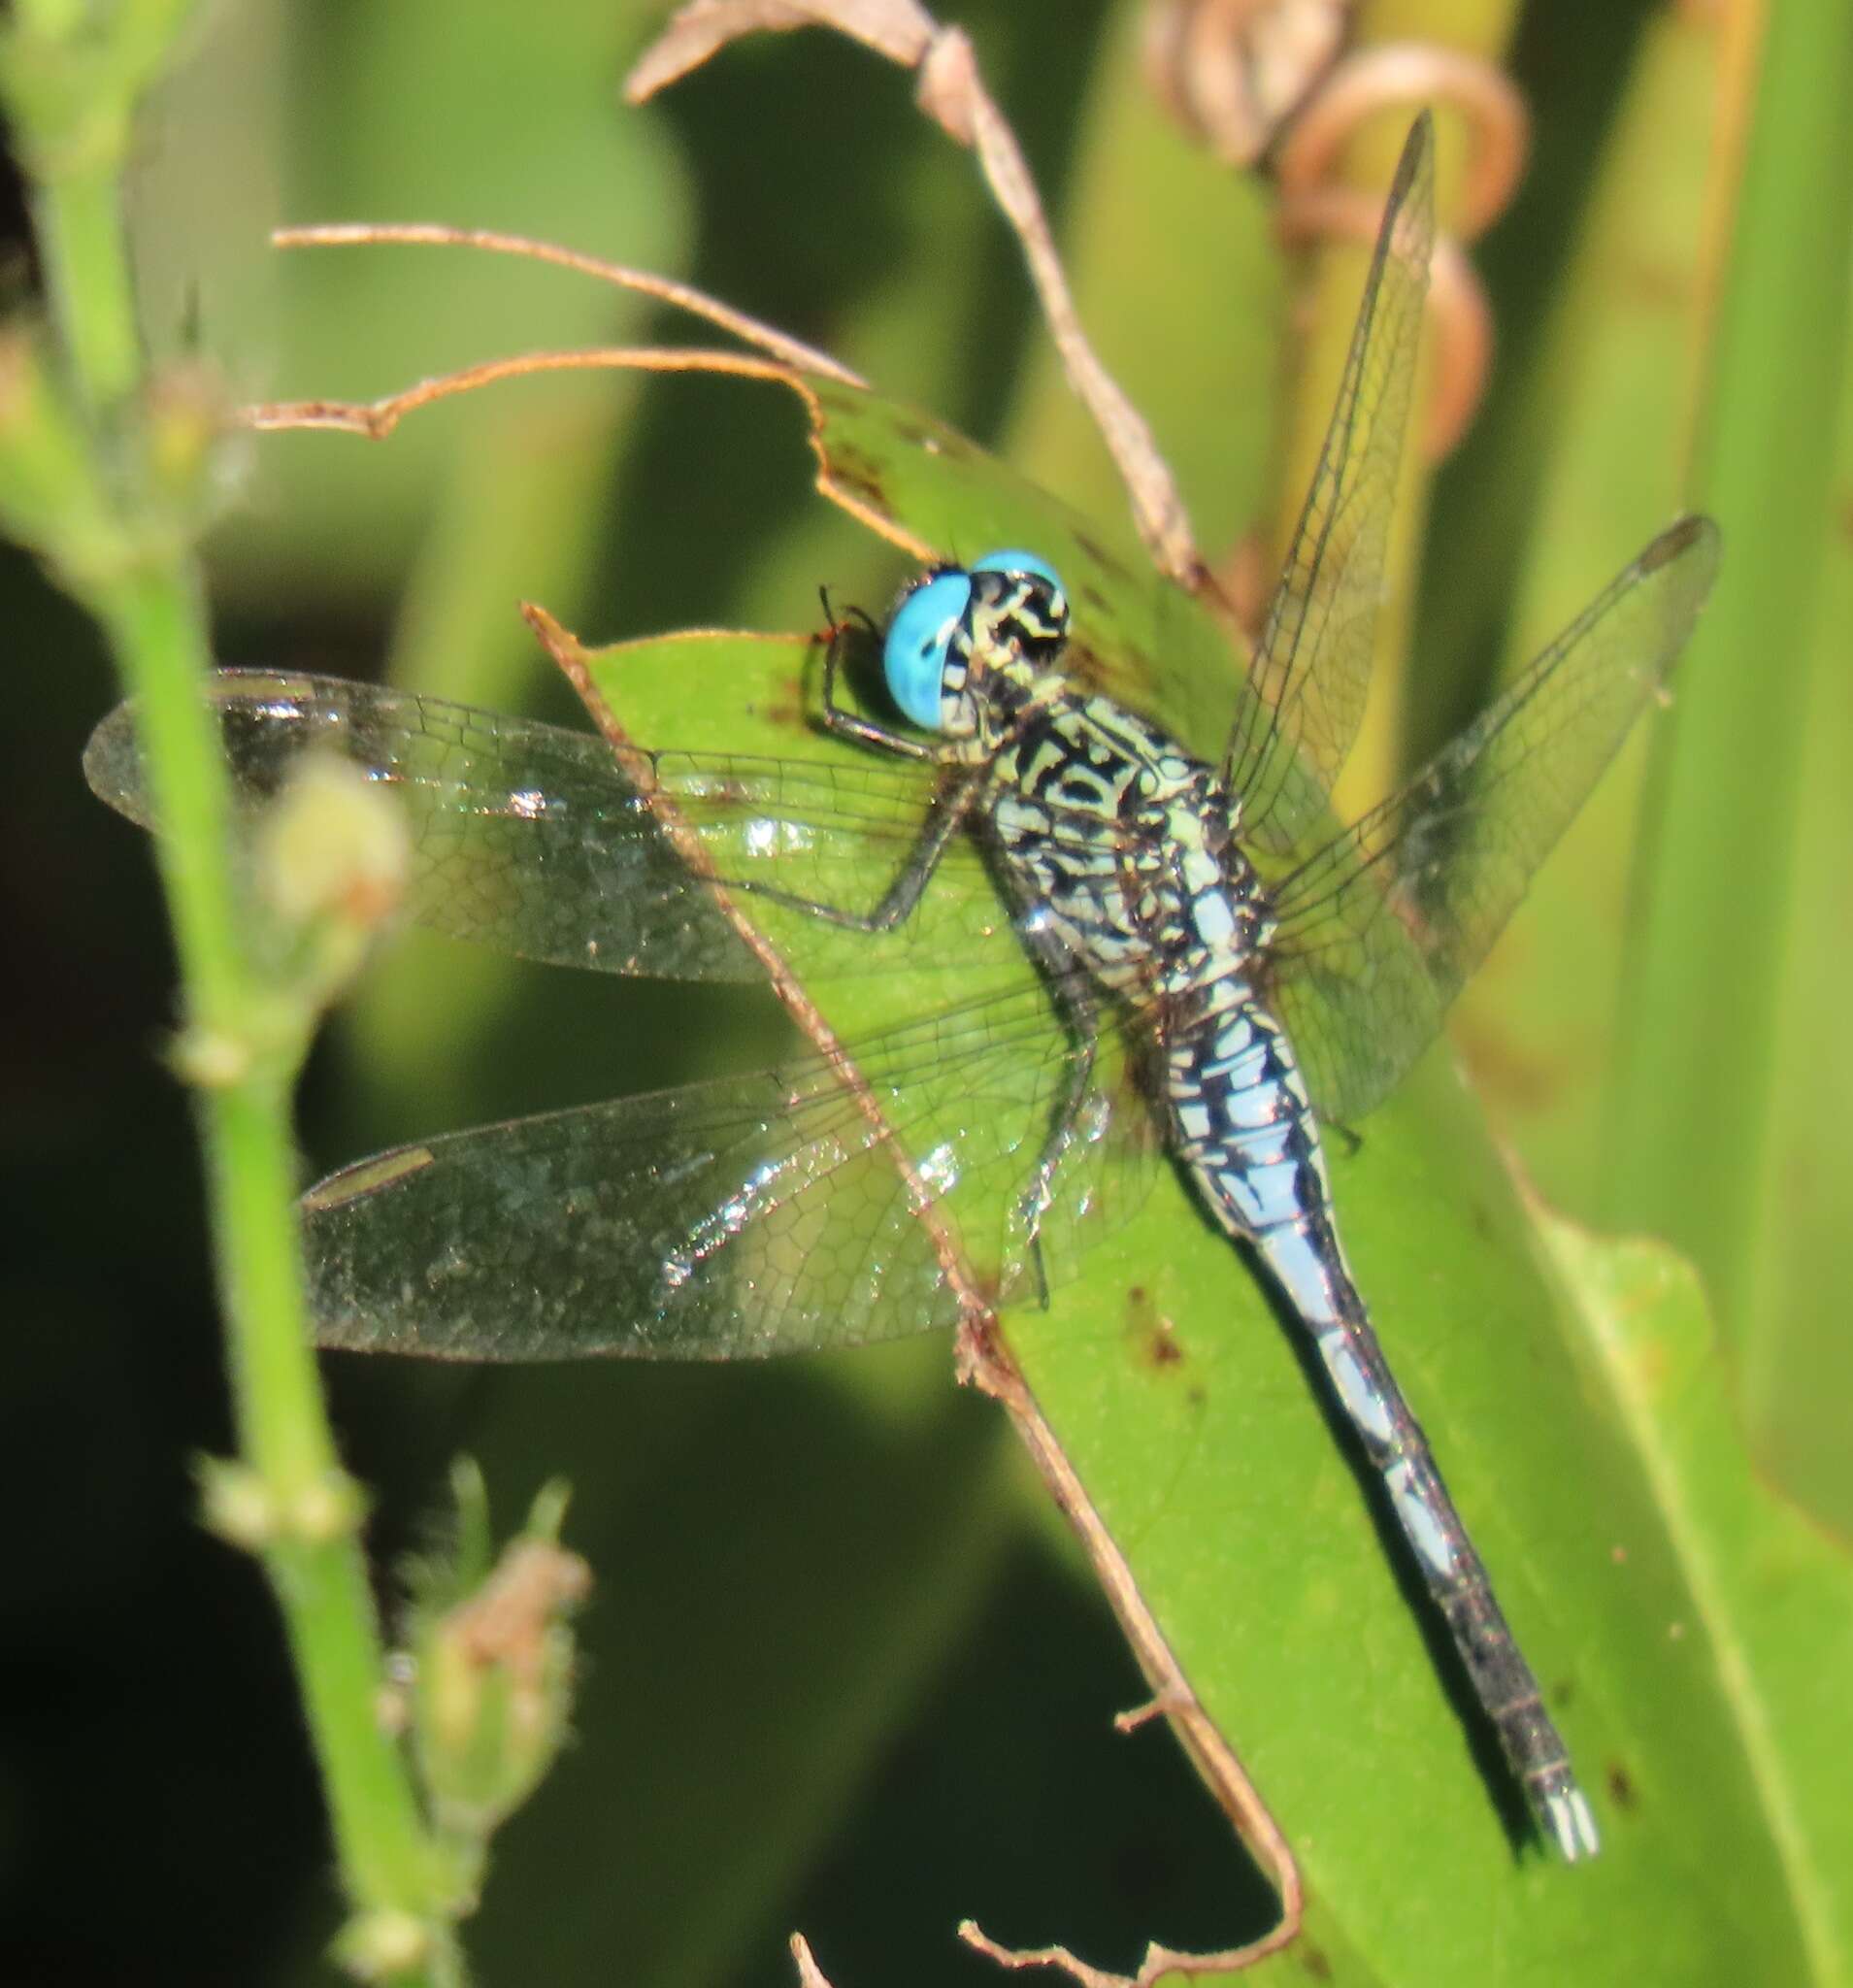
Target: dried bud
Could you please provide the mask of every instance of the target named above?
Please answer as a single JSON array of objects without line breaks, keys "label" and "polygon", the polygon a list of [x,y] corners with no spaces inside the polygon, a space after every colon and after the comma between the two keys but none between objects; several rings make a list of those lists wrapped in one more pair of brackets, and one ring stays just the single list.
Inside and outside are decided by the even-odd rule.
[{"label": "dried bud", "polygon": [[435,1943],[432,1929],[410,1912],[383,1909],[358,1914],[345,1925],[334,1945],[334,1957],[347,1971],[361,1981],[377,1981],[405,1973],[428,1961]]},{"label": "dried bud", "polygon": [[532,1791],[554,1758],[566,1734],[575,1661],[573,1637],[564,1617],[590,1590],[586,1562],[557,1545],[544,1517],[557,1514],[557,1502],[545,1493],[527,1531],[508,1545],[493,1570],[450,1607],[426,1614],[414,1642],[417,1674],[412,1700],[418,1756],[435,1811],[446,1829],[480,1839],[487,1837]]},{"label": "dried bud", "polygon": [[210,366],[195,360],[168,366],[149,382],[144,401],[147,462],[153,484],[169,508],[182,516],[198,519],[209,517],[232,481],[237,465],[248,449],[248,438],[233,423],[231,406],[220,378]]}]

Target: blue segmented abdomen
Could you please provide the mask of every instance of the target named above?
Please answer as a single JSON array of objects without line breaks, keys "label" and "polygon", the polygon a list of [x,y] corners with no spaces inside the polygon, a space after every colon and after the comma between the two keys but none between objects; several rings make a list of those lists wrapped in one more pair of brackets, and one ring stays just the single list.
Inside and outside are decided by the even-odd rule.
[{"label": "blue segmented abdomen", "polygon": [[1273,926],[1269,904],[1230,829],[1241,812],[1213,776],[1149,724],[1097,698],[1075,698],[1010,647],[984,650],[994,732],[1006,742],[988,761],[987,829],[1026,932],[1046,943],[1040,955],[1082,967],[1100,987],[1152,1017],[1164,1059],[1164,1103],[1173,1149],[1218,1226],[1248,1246],[1307,1333],[1450,1632],[1460,1657],[1536,1809],[1565,1856],[1573,1860],[1597,1849],[1597,1829],[1533,1675],[1516,1645],[1417,1422],[1387,1367],[1339,1243],[1317,1126],[1290,1044],[1255,990],[1255,962],[1267,960]]},{"label": "blue segmented abdomen", "polygon": [[1247,1243],[1284,1293],[1296,1321],[1309,1334],[1335,1393],[1386,1492],[1394,1513],[1505,1746],[1564,1853],[1572,1859],[1593,1853],[1598,1841],[1594,1819],[1570,1769],[1566,1748],[1491,1590],[1490,1581],[1452,1503],[1425,1437],[1388,1369],[1342,1254],[1331,1213],[1329,1182],[1307,1093],[1285,1037],[1255,999],[1224,993],[1227,1005],[1178,1033],[1166,1046],[1165,1085],[1176,1150],[1214,1219],[1230,1234]]}]

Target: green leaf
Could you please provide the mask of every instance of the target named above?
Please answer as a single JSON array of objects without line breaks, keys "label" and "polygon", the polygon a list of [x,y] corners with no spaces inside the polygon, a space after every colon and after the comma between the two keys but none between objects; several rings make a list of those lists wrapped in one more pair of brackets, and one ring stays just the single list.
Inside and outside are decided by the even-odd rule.
[{"label": "green leaf", "polygon": [[[1831,1538],[1763,1478],[1751,1460],[1725,1378],[1730,1371],[1698,1276],[1671,1250],[1646,1242],[1606,1242],[1544,1217],[1542,1231],[1582,1334],[1580,1355],[1592,1383],[1604,1388],[1623,1425],[1671,1555],[1679,1587],[1657,1642],[1631,1653],[1641,1670],[1670,1670],[1694,1644],[1750,1785],[1756,1820],[1779,1866],[1782,1905],[1799,1953],[1791,1971],[1776,1967],[1773,1946],[1762,1962],[1761,1977],[1838,1983],[1853,1974],[1853,1910],[1844,1876],[1853,1860],[1853,1809],[1845,1800],[1845,1770],[1853,1730],[1844,1680],[1853,1669],[1853,1563],[1843,1541]],[[1696,1736],[1681,1724],[1676,1705],[1648,1705],[1655,1749],[1668,1758],[1690,1748]]]},{"label": "green leaf", "polygon": [[[1606,149],[1573,263],[1551,289],[1551,311],[1525,352],[1503,351],[1507,416],[1472,454],[1431,554],[1430,653],[1444,681],[1472,696],[1475,681],[1508,681],[1561,626],[1569,610],[1682,507],[1679,465],[1689,452],[1689,386],[1702,321],[1702,193],[1711,149],[1709,41],[1667,15],[1651,29]],[[1648,856],[1642,842],[1643,779],[1650,754],[1669,745],[1670,714],[1651,712],[1540,874],[1524,909],[1461,999],[1453,1026],[1487,1104],[1548,1200],[1578,1218],[1597,1218],[1632,896]],[[1498,655],[1480,632],[1510,615]],[[1688,695],[1683,661],[1671,680],[1675,707]],[[1445,721],[1451,706],[1437,695],[1434,717]],[[1737,556],[1727,531],[1725,570]]]},{"label": "green leaf", "polygon": [[[1853,84],[1853,16],[1832,0],[1803,0],[1769,12],[1750,70],[1730,74],[1745,122],[1731,153],[1731,233],[1719,261],[1717,312],[1699,418],[1698,489],[1718,516],[1728,547],[1720,587],[1681,673],[1680,698],[1657,772],[1656,842],[1636,927],[1635,968],[1615,1109],[1606,1218],[1669,1236],[1704,1269],[1726,1337],[1757,1376],[1758,1419],[1766,1430],[1811,1424],[1813,1497],[1824,1517],[1843,1528],[1853,1511],[1853,1474],[1821,1423],[1825,1375],[1848,1375],[1844,1339],[1809,1301],[1794,1311],[1758,1309],[1754,1295],[1786,1242],[1783,1209],[1826,1124],[1782,1103],[1777,1078],[1808,1068],[1809,1038],[1778,1041],[1778,1025],[1817,1019],[1793,1004],[1774,962],[1817,919],[1841,923],[1843,882],[1807,904],[1796,898],[1803,819],[1802,769],[1820,710],[1833,710],[1844,665],[1844,633],[1823,617],[1829,575],[1844,563],[1844,458],[1836,461],[1853,325],[1853,136],[1843,111]],[[1817,691],[1807,666],[1816,657],[1826,678]],[[1844,1197],[1845,1164],[1827,1159]],[[1815,752],[1816,778],[1835,770]]]},{"label": "green leaf", "polygon": [[[1668,1632],[1699,1618],[1686,1561],[1626,1405],[1555,1306],[1521,1208],[1470,1105],[1438,1054],[1332,1163],[1339,1218],[1386,1342],[1593,1790],[1609,1848],[1589,1872],[1565,1872],[1527,1841],[1509,1788],[1358,1472],[1335,1443],[1322,1397],[1262,1290],[1167,1169],[1139,1216],[1091,1254],[1083,1281],[1006,1320],[1007,1339],[1187,1678],[1250,1768],[1292,1842],[1311,1894],[1306,1936],[1339,1979],[1388,1982],[1596,1978],[1690,1982],[1831,1978],[1796,1905],[1789,1866],[1763,1813],[1762,1785],[1708,1638]],[[1108,681],[1128,684],[1145,665],[1125,635],[1171,613],[1156,585],[1097,555],[1091,535],[1063,507],[917,415],[841,387],[830,392],[822,448],[829,476],[866,516],[904,517],[920,545],[997,538],[1052,549],[1075,598],[1112,615],[1091,649]],[[793,752],[807,710],[789,647],[726,646],[727,680],[691,676],[687,647],[633,644],[591,660],[595,684],[625,730],[645,744]],[[936,975],[894,973],[809,986],[833,1028],[849,1038],[917,1014],[946,992]],[[852,762],[856,751],[811,732],[804,752]],[[1695,1872],[1727,1865],[1732,1884],[1695,1890]]]}]

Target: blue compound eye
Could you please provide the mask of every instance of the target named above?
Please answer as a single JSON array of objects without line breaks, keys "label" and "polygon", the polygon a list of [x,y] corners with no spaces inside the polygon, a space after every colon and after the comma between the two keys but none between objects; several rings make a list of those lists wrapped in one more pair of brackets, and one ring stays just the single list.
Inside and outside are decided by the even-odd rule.
[{"label": "blue compound eye", "polygon": [[1043,580],[1058,592],[1065,591],[1059,576],[1049,564],[1034,553],[1015,547],[988,553],[974,563],[972,571],[1033,576]]},{"label": "blue compound eye", "polygon": [[951,639],[969,605],[972,591],[968,574],[960,569],[936,575],[903,599],[889,625],[883,646],[883,672],[889,690],[901,712],[915,724],[931,732],[942,729],[942,683]]}]

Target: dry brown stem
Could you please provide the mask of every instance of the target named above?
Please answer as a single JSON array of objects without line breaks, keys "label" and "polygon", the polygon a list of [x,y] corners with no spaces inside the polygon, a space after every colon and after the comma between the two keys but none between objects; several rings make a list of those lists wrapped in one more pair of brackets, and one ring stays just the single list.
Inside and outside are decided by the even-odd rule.
[{"label": "dry brown stem", "polygon": [[1145,17],[1145,67],[1150,83],[1179,121],[1196,132],[1223,163],[1241,170],[1257,164],[1339,58],[1356,0],[1152,0]]},{"label": "dry brown stem", "polygon": [[638,103],[745,35],[811,24],[835,28],[916,74],[916,101],[957,142],[975,149],[994,197],[1018,239],[1044,315],[1071,384],[1087,408],[1119,470],[1141,536],[1161,572],[1194,589],[1204,571],[1180,494],[1148,426],[1114,381],[1085,337],[1032,176],[1007,119],[982,84],[971,45],[960,29],[942,27],[913,0],[695,0],[676,16],[627,79],[627,95]]},{"label": "dry brown stem", "polygon": [[496,231],[416,223],[339,223],[276,229],[271,239],[278,248],[378,245],[461,247],[512,255],[568,269],[657,299],[706,320],[782,363],[855,385],[866,383],[835,358],[686,284],[647,272],[522,236]]},{"label": "dry brown stem", "polygon": [[1339,180],[1347,145],[1358,128],[1381,112],[1441,104],[1460,114],[1472,137],[1455,234],[1439,238],[1428,306],[1438,347],[1420,447],[1431,463],[1449,453],[1473,420],[1492,363],[1493,325],[1484,291],[1460,243],[1477,237],[1509,204],[1524,170],[1530,134],[1523,101],[1507,77],[1478,57],[1440,45],[1388,42],[1340,54],[1354,0],[1153,0],[1148,14],[1147,63],[1153,85],[1172,111],[1226,162],[1247,166],[1267,157],[1280,191],[1279,231],[1289,247],[1332,237],[1370,244],[1380,220],[1380,203]]},{"label": "dry brown stem", "polygon": [[816,1963],[807,1941],[801,1934],[793,1934],[788,1943],[798,1971],[800,1988],[832,1988],[832,1984]]},{"label": "dry brown stem", "polygon": [[1344,147],[1362,121],[1391,106],[1413,112],[1425,106],[1445,105],[1463,114],[1474,138],[1454,232],[1464,240],[1474,240],[1509,204],[1524,169],[1529,148],[1529,119],[1516,86],[1491,64],[1454,50],[1423,44],[1388,43],[1351,53],[1339,64],[1282,139],[1274,168],[1284,203],[1332,179]]},{"label": "dry brown stem", "polygon": [[474,391],[503,380],[552,372],[581,370],[630,370],[663,372],[705,372],[795,382],[790,369],[771,360],[741,352],[688,348],[600,348],[531,352],[485,362],[415,382],[413,386],[368,403],[326,399],[252,404],[240,411],[243,424],[263,431],[319,429],[357,433],[376,441],[389,435],[405,415],[437,401]]},{"label": "dry brown stem", "polygon": [[977,1950],[1009,1969],[1048,1966],[1062,1970],[1086,1988],[1145,1988],[1171,1971],[1194,1976],[1227,1973],[1249,1966],[1298,1938],[1304,1904],[1301,1880],[1289,1845],[1226,1739],[1201,1704],[1146,1604],[1130,1567],[1088,1495],[992,1320],[969,1316],[959,1333],[961,1378],[1001,1402],[1058,1507],[1074,1528],[1153,1696],[1147,1708],[1115,1722],[1125,1732],[1162,1711],[1201,1778],[1274,1885],[1280,1897],[1282,1920],[1260,1939],[1242,1947],[1208,1953],[1187,1953],[1152,1941],[1135,1976],[1096,1969],[1060,1944],[1019,1952],[996,1944],[972,1920],[960,1924],[960,1935]]}]

